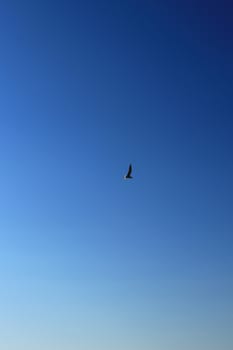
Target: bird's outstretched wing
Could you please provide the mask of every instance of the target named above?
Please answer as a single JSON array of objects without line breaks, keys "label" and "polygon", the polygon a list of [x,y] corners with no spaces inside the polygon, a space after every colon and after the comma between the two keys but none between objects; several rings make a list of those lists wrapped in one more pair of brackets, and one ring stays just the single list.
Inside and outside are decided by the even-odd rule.
[{"label": "bird's outstretched wing", "polygon": [[130,163],[127,175],[127,177],[131,176],[132,170],[132,166]]}]

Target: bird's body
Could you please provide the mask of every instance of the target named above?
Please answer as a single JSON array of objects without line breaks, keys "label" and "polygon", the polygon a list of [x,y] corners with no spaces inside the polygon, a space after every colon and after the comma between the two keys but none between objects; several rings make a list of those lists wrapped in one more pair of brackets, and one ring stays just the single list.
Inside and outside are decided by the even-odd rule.
[{"label": "bird's body", "polygon": [[132,170],[132,166],[130,163],[128,171],[126,175],[124,177],[125,180],[134,178],[131,176]]}]

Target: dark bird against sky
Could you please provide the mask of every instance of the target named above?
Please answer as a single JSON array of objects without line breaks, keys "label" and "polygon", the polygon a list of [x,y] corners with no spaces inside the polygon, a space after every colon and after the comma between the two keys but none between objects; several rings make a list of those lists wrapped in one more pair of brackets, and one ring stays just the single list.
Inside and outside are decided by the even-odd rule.
[{"label": "dark bird against sky", "polygon": [[131,179],[134,177],[131,176],[132,170],[132,166],[130,163],[129,167],[128,172],[124,177],[125,181],[127,179]]}]

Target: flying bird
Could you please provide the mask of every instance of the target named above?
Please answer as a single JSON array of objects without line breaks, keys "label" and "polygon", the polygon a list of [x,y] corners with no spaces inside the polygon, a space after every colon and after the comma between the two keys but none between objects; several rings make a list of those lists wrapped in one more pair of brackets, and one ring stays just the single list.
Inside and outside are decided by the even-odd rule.
[{"label": "flying bird", "polygon": [[127,179],[131,179],[134,177],[131,176],[132,170],[132,166],[130,163],[128,170],[128,172],[124,177],[125,181]]}]

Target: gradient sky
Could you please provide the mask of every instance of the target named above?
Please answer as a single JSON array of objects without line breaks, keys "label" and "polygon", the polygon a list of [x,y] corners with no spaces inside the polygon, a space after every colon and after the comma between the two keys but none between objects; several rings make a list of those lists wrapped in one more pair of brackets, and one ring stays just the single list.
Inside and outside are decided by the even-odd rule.
[{"label": "gradient sky", "polygon": [[[3,0],[0,4],[0,287],[0,348],[6,350],[142,350],[231,350],[233,346],[233,136],[233,41],[233,5],[228,1],[215,2],[211,1],[134,0],[20,1]],[[124,181],[123,176],[131,161],[134,169],[134,180]]]}]

